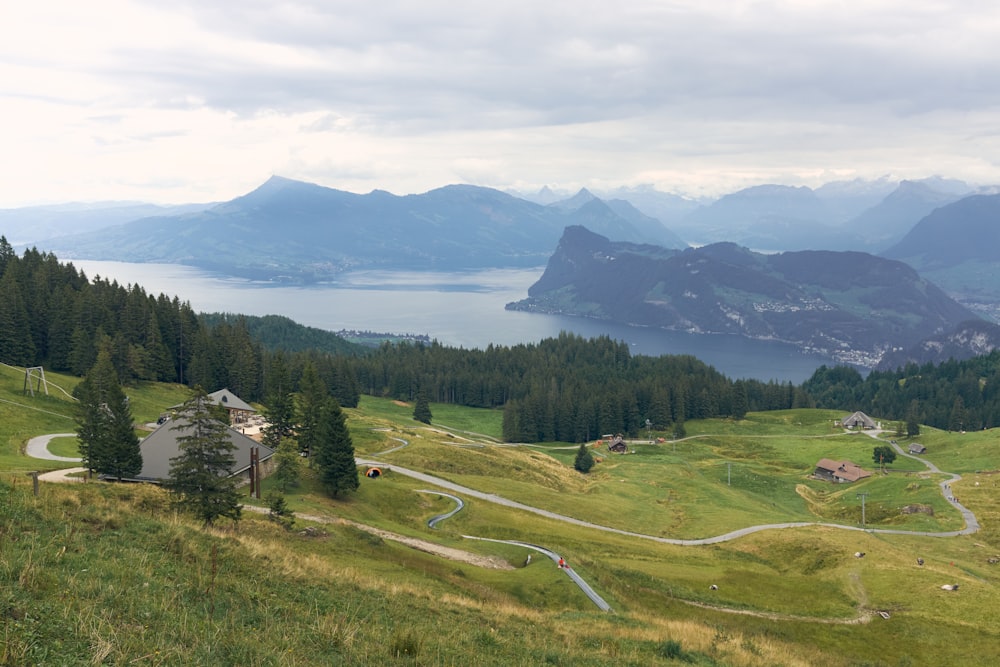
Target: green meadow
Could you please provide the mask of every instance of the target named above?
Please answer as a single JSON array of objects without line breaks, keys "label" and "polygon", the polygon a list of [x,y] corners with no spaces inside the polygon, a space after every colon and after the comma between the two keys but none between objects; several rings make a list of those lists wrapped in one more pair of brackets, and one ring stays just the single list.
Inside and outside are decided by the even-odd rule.
[{"label": "green meadow", "polygon": [[[23,395],[23,374],[2,371],[0,387],[0,664],[465,665],[992,665],[1000,651],[1000,566],[988,561],[1000,555],[1000,454],[992,453],[994,432],[950,433],[928,429],[918,438],[940,469],[964,475],[952,490],[981,520],[981,532],[951,539],[814,526],[759,531],[734,540],[701,546],[679,546],[572,524],[468,496],[462,511],[431,529],[427,520],[454,509],[454,502],[428,485],[391,470],[393,464],[583,521],[649,536],[682,539],[705,538],[760,524],[803,522],[859,528],[864,495],[866,528],[937,532],[961,529],[962,519],[937,488],[943,478],[901,456],[882,474],[871,458],[876,439],[833,427],[841,412],[802,410],[750,414],[741,421],[714,420],[686,423],[688,438],[674,442],[664,433],[630,443],[627,455],[592,449],[601,460],[587,476],[572,470],[577,444],[511,445],[500,442],[502,412],[433,404],[430,427],[412,420],[412,406],[364,396],[358,408],[345,410],[357,454],[386,462],[388,472],[376,479],[362,477],[359,492],[334,500],[323,495],[306,461],[300,461],[301,483],[283,495],[299,516],[289,529],[247,510],[241,523],[205,530],[175,510],[163,490],[147,485],[44,484],[36,498],[23,471],[59,467],[22,456],[23,443],[32,435],[73,431],[72,406],[66,397]],[[467,536],[527,542],[555,550],[611,605],[613,613],[600,612],[550,560],[523,547],[471,539]],[[128,390],[137,421],[149,421],[185,396],[183,387],[144,385]],[[855,484],[834,484],[810,478],[815,463],[822,457],[855,462],[875,474]],[[265,479],[263,500],[245,500],[266,507],[275,484]],[[53,444],[58,453],[73,450],[72,438]],[[450,557],[435,554],[427,545],[455,550]],[[51,378],[69,388],[72,378]]]}]

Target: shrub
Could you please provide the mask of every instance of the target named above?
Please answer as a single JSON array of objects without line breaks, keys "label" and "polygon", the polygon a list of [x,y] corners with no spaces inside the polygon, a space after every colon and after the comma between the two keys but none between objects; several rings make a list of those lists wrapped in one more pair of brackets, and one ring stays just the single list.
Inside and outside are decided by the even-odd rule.
[{"label": "shrub", "polygon": [[676,640],[665,640],[660,645],[658,649],[659,656],[671,660],[680,660],[684,662],[691,662],[693,657],[683,651],[681,643]]}]

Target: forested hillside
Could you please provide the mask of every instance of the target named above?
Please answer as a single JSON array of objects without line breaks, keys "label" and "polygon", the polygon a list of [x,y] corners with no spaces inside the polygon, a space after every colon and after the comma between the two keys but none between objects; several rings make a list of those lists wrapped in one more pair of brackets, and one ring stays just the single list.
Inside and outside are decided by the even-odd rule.
[{"label": "forested hillside", "polygon": [[[99,277],[89,278],[70,263],[61,263],[54,255],[31,249],[18,256],[4,237],[0,235],[0,362],[20,366],[43,366],[52,370],[82,375],[92,367],[102,346],[107,347],[121,382],[158,381],[204,386],[209,391],[227,387],[246,400],[261,401],[267,394],[268,371],[279,353],[296,383],[307,360],[313,362],[331,393],[345,406],[357,405],[358,393],[352,371],[345,365],[346,353],[360,353],[365,349],[343,341],[343,353],[335,355],[314,349],[286,353],[280,348],[297,349],[292,343],[305,336],[316,342],[317,335],[287,321],[270,322],[256,330],[269,344],[254,336],[246,317],[236,316],[203,320],[178,296],[147,294],[140,285],[121,285]],[[290,345],[279,345],[269,333],[277,330],[279,324]]]},{"label": "forested hillside", "polygon": [[861,410],[884,419],[928,425],[951,431],[984,429],[1000,426],[1000,350],[990,354],[959,362],[952,360],[939,364],[911,364],[894,371],[874,371],[864,379],[856,370],[845,367],[830,368],[823,366],[803,385],[803,389],[812,397],[817,407]]},{"label": "forested hillside", "polygon": [[638,434],[650,420],[650,427],[661,430],[682,424],[687,420],[723,416],[741,417],[749,410],[774,410],[806,405],[808,399],[791,385],[747,380],[732,381],[694,357],[666,355],[660,357],[632,356],[626,344],[603,337],[588,340],[565,332],[558,337],[531,344],[510,347],[490,346],[484,350],[464,350],[433,344],[384,345],[374,354],[352,360],[361,390],[367,394],[411,400],[422,390],[431,401],[489,408],[504,407],[504,437],[511,441],[561,441],[580,442],[609,433]]}]

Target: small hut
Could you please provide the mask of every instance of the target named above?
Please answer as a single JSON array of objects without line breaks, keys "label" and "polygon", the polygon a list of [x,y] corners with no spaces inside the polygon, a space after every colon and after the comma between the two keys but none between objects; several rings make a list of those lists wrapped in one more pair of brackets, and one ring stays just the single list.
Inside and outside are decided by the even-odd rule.
[{"label": "small hut", "polygon": [[609,440],[608,445],[608,450],[617,453],[626,453],[627,447],[624,438],[621,434],[618,434]]}]

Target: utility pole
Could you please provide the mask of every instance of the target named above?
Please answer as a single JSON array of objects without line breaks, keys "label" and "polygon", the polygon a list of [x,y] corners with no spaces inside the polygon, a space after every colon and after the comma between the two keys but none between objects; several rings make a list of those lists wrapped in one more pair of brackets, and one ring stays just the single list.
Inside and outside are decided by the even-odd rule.
[{"label": "utility pole", "polygon": [[862,529],[865,530],[865,503],[868,493],[866,492],[856,494],[856,498],[861,498],[862,502]]},{"label": "utility pole", "polygon": [[731,486],[731,462],[727,462],[727,486]]}]

